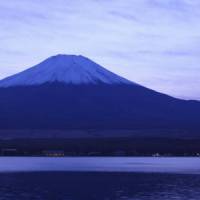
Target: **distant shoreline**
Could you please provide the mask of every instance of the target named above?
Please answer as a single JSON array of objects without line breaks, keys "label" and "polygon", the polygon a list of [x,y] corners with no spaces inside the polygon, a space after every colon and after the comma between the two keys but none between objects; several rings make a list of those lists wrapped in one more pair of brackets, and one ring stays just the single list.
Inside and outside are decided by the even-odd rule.
[{"label": "distant shoreline", "polygon": [[176,156],[185,157],[189,157],[193,156],[198,157],[200,156],[200,139],[180,139],[158,138],[133,138],[90,138],[68,139],[64,138],[40,139],[22,139],[4,140],[0,140],[0,156],[37,156],[58,157],[71,156],[75,157],[80,156],[88,156],[92,157],[97,156],[110,156],[137,157],[142,156],[149,157],[171,157]]}]

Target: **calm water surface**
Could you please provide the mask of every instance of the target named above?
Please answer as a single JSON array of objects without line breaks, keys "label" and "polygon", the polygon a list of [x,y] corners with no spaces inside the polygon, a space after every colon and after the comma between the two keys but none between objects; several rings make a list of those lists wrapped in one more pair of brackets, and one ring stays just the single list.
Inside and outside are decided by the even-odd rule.
[{"label": "calm water surface", "polygon": [[200,158],[4,158],[0,158],[0,200],[48,200],[171,200],[200,200]]}]

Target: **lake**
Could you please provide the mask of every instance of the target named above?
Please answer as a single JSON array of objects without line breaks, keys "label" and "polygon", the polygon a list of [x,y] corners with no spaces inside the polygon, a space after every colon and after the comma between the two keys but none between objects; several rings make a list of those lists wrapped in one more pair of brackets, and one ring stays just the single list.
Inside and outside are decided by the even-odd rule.
[{"label": "lake", "polygon": [[0,157],[0,200],[27,200],[31,199],[40,200],[124,200],[169,200],[173,199],[188,200],[196,200],[200,199],[200,158],[155,158],[141,157],[137,158],[115,157],[75,157],[53,158],[31,157]]}]

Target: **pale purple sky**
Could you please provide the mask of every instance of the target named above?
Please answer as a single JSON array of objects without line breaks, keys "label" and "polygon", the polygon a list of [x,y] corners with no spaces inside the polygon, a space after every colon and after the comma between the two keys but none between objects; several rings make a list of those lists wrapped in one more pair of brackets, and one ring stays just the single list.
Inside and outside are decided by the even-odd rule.
[{"label": "pale purple sky", "polygon": [[177,97],[189,99],[200,99],[200,0],[4,0],[0,1],[0,79],[32,66],[46,58],[55,54],[80,54],[86,56],[102,65],[108,69],[125,77],[133,81],[151,88]]}]

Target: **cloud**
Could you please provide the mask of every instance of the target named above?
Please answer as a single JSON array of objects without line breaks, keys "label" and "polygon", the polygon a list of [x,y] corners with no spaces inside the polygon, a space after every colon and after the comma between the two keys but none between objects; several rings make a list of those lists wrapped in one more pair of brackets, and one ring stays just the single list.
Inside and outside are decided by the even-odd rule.
[{"label": "cloud", "polygon": [[[0,40],[1,44],[0,53],[0,76],[1,78],[31,66],[50,56],[58,53],[75,54],[82,54],[93,59],[113,71],[145,86],[179,97],[192,98],[200,99],[199,90],[194,84],[200,84],[200,73],[199,58],[200,51],[199,47],[200,37],[200,2],[196,0],[111,0],[45,0],[41,1],[37,0],[11,0],[7,1],[0,1]],[[177,79],[172,72],[176,73]]]}]

